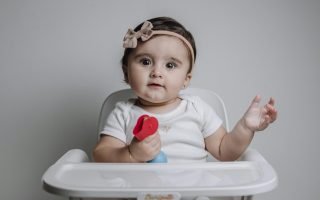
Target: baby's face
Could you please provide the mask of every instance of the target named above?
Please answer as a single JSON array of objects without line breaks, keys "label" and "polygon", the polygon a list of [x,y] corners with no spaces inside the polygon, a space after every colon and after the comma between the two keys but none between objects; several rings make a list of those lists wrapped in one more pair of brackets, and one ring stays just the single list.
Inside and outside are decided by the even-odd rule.
[{"label": "baby's face", "polygon": [[188,73],[190,62],[189,52],[186,46],[180,39],[173,36],[162,35],[160,36],[156,36],[145,42],[140,43],[133,51],[130,55],[128,61],[128,82],[131,87],[140,98],[151,103],[163,103],[168,102],[178,97],[180,91],[183,87],[188,85],[191,78],[191,73]]}]

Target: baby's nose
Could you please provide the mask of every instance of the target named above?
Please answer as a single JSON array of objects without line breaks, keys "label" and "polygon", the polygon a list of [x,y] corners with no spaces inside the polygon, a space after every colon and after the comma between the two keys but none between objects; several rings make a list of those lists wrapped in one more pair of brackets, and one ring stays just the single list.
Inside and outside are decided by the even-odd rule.
[{"label": "baby's nose", "polygon": [[162,68],[159,66],[154,66],[150,74],[151,77],[154,78],[162,78],[163,74],[162,72]]}]

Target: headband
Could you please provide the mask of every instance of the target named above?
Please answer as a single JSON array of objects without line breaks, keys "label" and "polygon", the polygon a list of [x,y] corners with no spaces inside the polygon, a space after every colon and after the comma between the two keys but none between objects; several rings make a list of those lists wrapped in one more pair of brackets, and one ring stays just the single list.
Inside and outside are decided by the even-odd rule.
[{"label": "headband", "polygon": [[140,37],[142,41],[146,41],[155,35],[167,35],[176,37],[183,41],[190,51],[190,52],[192,59],[192,65],[194,62],[194,52],[192,46],[188,40],[184,37],[181,35],[171,31],[161,30],[152,30],[153,26],[151,22],[147,21],[145,21],[140,30],[136,32],[132,29],[128,29],[128,31],[125,36],[123,40],[123,47],[126,48],[136,48],[138,41]]}]

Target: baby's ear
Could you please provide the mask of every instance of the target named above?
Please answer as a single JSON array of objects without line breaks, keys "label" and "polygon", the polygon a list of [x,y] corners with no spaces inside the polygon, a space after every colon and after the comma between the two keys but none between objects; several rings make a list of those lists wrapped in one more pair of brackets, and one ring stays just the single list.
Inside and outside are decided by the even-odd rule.
[{"label": "baby's ear", "polygon": [[184,83],[182,89],[184,89],[188,87],[190,83],[192,76],[191,72],[190,74],[189,72],[186,76],[185,81],[184,79]]},{"label": "baby's ear", "polygon": [[188,87],[192,78],[192,73],[188,73],[186,76],[184,84],[185,89],[187,87]]}]

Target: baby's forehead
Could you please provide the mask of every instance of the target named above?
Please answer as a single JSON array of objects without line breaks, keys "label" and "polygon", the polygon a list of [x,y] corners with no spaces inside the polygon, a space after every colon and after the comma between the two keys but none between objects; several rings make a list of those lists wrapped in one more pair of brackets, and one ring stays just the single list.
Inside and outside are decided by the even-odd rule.
[{"label": "baby's forehead", "polygon": [[189,59],[190,54],[189,51],[188,47],[180,39],[173,36],[161,35],[154,37],[147,41],[143,42],[139,41],[137,48],[133,50],[133,53],[137,54],[146,53],[144,54],[161,55],[168,55],[177,56],[181,58],[182,59]]}]

